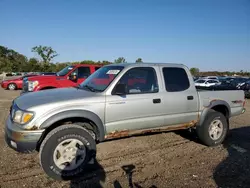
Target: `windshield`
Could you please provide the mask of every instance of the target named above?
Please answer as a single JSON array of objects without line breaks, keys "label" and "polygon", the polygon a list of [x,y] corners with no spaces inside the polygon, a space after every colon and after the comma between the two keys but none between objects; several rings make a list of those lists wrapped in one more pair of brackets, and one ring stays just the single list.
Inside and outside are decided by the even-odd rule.
[{"label": "windshield", "polygon": [[96,71],[91,75],[83,82],[80,84],[79,88],[89,90],[93,92],[101,92],[105,90],[115,78],[123,69],[125,67],[121,66],[106,66],[101,68]]},{"label": "windshield", "polygon": [[68,66],[66,67],[60,71],[56,73],[58,74],[55,75],[60,76],[64,76],[68,74],[75,66]]}]

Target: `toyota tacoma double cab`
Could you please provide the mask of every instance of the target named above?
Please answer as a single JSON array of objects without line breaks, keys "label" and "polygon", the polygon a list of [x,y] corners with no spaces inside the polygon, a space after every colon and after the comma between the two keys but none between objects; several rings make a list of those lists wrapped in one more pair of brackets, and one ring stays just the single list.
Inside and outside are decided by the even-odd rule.
[{"label": "toyota tacoma double cab", "polygon": [[32,77],[27,78],[23,79],[22,85],[23,91],[22,89],[21,95],[28,92],[33,92],[42,90],[59,88],[76,86],[83,82],[86,78],[101,67],[104,65],[98,64],[79,64],[77,65],[73,65],[65,67],[65,68],[53,75],[47,75]]},{"label": "toyota tacoma double cab", "polygon": [[[76,87],[55,89],[29,93],[20,96],[13,100],[9,115],[6,121],[5,132],[5,138],[8,145],[15,150],[21,152],[39,151],[40,164],[46,174],[55,179],[69,179],[84,171],[86,166],[96,155],[96,144],[106,140],[153,132],[159,132],[183,129],[191,129],[195,130],[201,142],[208,146],[216,146],[223,142],[229,130],[229,118],[244,113],[245,100],[243,91],[239,90],[215,91],[197,90],[190,72],[186,66],[178,64],[131,63],[105,65],[89,76],[86,80]],[[63,72],[69,72],[67,67]]]}]

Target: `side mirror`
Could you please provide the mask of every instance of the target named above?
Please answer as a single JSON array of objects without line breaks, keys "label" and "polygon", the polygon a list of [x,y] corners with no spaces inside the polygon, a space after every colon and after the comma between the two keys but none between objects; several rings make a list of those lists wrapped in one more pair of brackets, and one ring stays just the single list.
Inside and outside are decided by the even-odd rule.
[{"label": "side mirror", "polygon": [[112,93],[112,94],[117,95],[125,95],[127,92],[126,93],[127,89],[127,85],[125,84],[120,83],[118,84],[117,84]]}]

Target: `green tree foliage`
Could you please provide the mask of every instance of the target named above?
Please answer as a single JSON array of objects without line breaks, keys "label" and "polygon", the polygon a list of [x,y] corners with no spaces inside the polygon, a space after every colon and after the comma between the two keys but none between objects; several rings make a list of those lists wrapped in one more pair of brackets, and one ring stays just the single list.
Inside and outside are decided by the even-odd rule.
[{"label": "green tree foliage", "polygon": [[124,57],[120,57],[117,59],[115,59],[114,63],[117,64],[122,63],[126,63],[126,61]]},{"label": "green tree foliage", "polygon": [[[113,63],[105,60],[101,61],[84,60],[82,61],[77,62],[73,62],[53,63],[51,62],[54,57],[57,57],[54,55],[58,53],[51,49],[53,52],[46,53],[51,50],[44,50],[44,55],[50,58],[45,57],[45,61],[42,57],[42,61],[39,61],[39,60],[35,58],[31,58],[29,59],[23,55],[13,50],[6,47],[0,45],[0,74],[3,72],[57,72],[64,68],[65,67],[72,64],[100,64],[104,65]],[[248,72],[244,70],[242,70],[238,72],[229,72],[231,71],[219,72],[214,71],[206,72],[200,72],[198,68],[191,68],[190,70],[193,75],[196,76],[212,76],[210,75],[219,76],[225,76],[223,75],[231,76],[235,74],[237,75],[246,76],[250,77],[250,72]],[[124,57],[120,57],[113,62],[115,63],[126,63],[126,61]],[[136,59],[136,63],[142,62],[141,58]],[[34,50],[38,50],[41,46],[36,47],[38,48],[32,49]],[[49,46],[47,49],[50,48]]]},{"label": "green tree foliage", "polygon": [[193,76],[198,76],[200,71],[199,70],[198,68],[191,68],[190,71]]},{"label": "green tree foliage", "polygon": [[142,63],[142,61],[143,63],[142,58],[138,58],[136,61],[136,63]]},{"label": "green tree foliage", "polygon": [[[45,50],[45,61],[42,57],[41,55],[42,61],[40,61],[36,58],[32,58],[28,59],[23,55],[13,50],[3,46],[0,46],[0,74],[3,72],[57,72],[64,68],[65,67],[72,64],[103,64],[101,65],[111,64],[111,62],[107,61],[97,61],[97,62],[90,60],[86,60],[78,62],[71,62],[55,63],[51,63],[52,59],[55,57],[55,53],[50,53],[52,52],[46,53],[50,50]],[[40,51],[42,47],[38,46],[37,48],[33,48],[32,51],[35,50]]]},{"label": "green tree foliage", "polygon": [[53,59],[54,58],[59,55],[57,53],[57,52],[50,47],[46,46],[44,46],[38,45],[40,46],[36,46],[32,48],[32,52],[34,52],[38,54],[42,59],[44,63],[45,63],[47,67],[49,67],[48,65]]},{"label": "green tree foliage", "polygon": [[20,54],[17,52],[13,50],[3,46],[0,46],[0,72],[7,71],[13,71],[17,72],[21,71],[27,62],[28,60],[24,55]]}]

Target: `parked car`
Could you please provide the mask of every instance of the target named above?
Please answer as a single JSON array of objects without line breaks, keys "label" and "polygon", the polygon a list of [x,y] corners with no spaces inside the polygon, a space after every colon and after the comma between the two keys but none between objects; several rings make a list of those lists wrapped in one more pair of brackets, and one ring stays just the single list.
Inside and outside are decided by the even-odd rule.
[{"label": "parked car", "polygon": [[[77,87],[55,89],[25,94],[14,99],[5,125],[5,138],[8,145],[16,151],[23,152],[39,151],[40,163],[47,175],[55,179],[70,179],[85,170],[86,164],[96,156],[96,144],[105,140],[152,132],[194,128],[201,142],[208,146],[215,146],[223,143],[229,129],[229,118],[244,113],[244,92],[240,90],[228,91],[197,91],[192,76],[187,67],[179,64],[126,63],[122,64],[107,65],[96,71]],[[73,67],[68,67],[59,73],[67,75]]]},{"label": "parked car", "polygon": [[200,78],[198,77],[193,77],[194,81],[198,80]]},{"label": "parked car", "polygon": [[216,85],[208,86],[210,87],[204,86],[196,86],[197,89],[208,90],[212,91],[227,90],[238,90],[238,89],[234,83],[225,81],[221,81],[220,84]]},{"label": "parked car", "polygon": [[207,77],[203,77],[203,79],[208,79],[219,80],[219,77],[215,76],[205,76]]},{"label": "parked car", "polygon": [[211,79],[200,79],[195,81],[195,86],[209,87],[215,85],[219,85],[220,84],[219,80]]},{"label": "parked car", "polygon": [[30,77],[37,76],[36,74],[29,74],[31,75],[27,75],[13,79],[3,80],[1,83],[1,87],[5,89],[11,90],[22,89],[23,80],[26,78]]},{"label": "parked car", "polygon": [[54,75],[42,76],[32,77],[23,80],[23,91],[20,93],[23,94],[29,92],[33,92],[42,90],[58,88],[67,87],[74,87],[78,85],[84,81],[84,80],[101,67],[104,65],[94,64],[80,64],[78,65],[71,65],[66,67]]},{"label": "parked car", "polygon": [[250,81],[246,81],[246,82],[240,85],[240,87],[238,84],[237,88],[241,90],[244,90],[245,94],[245,97],[249,99],[250,97]]}]

